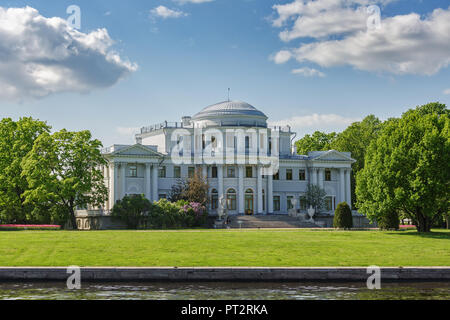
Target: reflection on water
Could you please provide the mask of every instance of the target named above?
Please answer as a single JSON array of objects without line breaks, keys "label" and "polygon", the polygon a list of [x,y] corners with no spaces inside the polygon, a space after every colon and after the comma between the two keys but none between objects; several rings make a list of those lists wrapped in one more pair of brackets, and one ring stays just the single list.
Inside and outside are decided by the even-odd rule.
[{"label": "reflection on water", "polygon": [[450,282],[390,283],[382,283],[382,290],[368,290],[364,283],[215,283],[82,283],[81,290],[68,290],[64,282],[39,282],[37,283],[0,283],[0,299],[16,299],[75,300],[129,299],[146,300],[213,300],[217,299],[226,300],[280,300],[287,299],[292,300],[331,299],[335,300],[376,299],[443,299],[450,300]]}]

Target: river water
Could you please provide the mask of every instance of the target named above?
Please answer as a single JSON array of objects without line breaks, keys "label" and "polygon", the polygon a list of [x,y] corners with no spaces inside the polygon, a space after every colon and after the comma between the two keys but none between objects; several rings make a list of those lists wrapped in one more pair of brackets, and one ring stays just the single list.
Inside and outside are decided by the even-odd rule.
[{"label": "river water", "polygon": [[67,289],[65,282],[37,282],[33,283],[0,283],[0,300],[92,300],[115,299],[122,300],[126,299],[143,300],[233,300],[282,300],[286,299],[293,300],[335,300],[420,299],[441,299],[450,300],[450,282],[422,282],[382,283],[380,290],[369,290],[364,283],[222,283],[205,282],[199,283],[82,283],[81,289],[75,290]]}]

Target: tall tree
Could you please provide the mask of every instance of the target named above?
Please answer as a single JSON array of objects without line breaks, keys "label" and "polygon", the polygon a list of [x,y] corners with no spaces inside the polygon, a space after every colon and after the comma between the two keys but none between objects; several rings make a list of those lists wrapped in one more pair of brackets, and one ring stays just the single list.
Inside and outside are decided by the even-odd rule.
[{"label": "tall tree", "polygon": [[342,132],[338,134],[331,144],[331,148],[343,152],[351,152],[352,157],[357,161],[352,165],[351,182],[351,196],[353,207],[356,202],[355,188],[356,186],[356,175],[364,166],[365,154],[370,143],[377,138],[379,130],[382,126],[382,122],[378,118],[373,115],[369,115],[360,122],[354,122]]},{"label": "tall tree", "polygon": [[41,134],[36,140],[33,148],[24,159],[22,163],[23,173],[32,189],[25,191],[26,203],[51,203],[54,209],[63,214],[66,219],[70,219],[73,228],[77,229],[75,213],[76,207],[101,206],[107,199],[107,192],[101,167],[107,163],[100,153],[101,142],[96,139],[92,140],[90,131],[70,132],[62,130],[51,135],[47,133]]},{"label": "tall tree", "polygon": [[29,188],[26,177],[22,175],[21,161],[32,149],[35,141],[40,134],[49,132],[50,128],[45,122],[26,117],[20,119],[16,122],[9,118],[2,119],[0,122],[0,215],[0,221],[4,223],[25,223],[31,221],[37,221],[37,219],[32,213],[33,207],[25,205],[23,195]]},{"label": "tall tree", "polygon": [[308,206],[312,206],[316,211],[318,213],[325,205],[325,199],[326,193],[324,189],[317,185],[308,183],[306,191],[305,194],[306,201]]},{"label": "tall tree", "polygon": [[416,223],[419,232],[429,232],[434,219],[442,219],[443,215],[449,211],[450,187],[450,127],[449,112],[445,105],[437,103],[433,103],[405,112],[400,119],[391,119],[384,124],[377,139],[371,143],[365,157],[365,166],[357,175],[356,195],[358,208],[371,219],[378,219],[388,214],[402,212]]},{"label": "tall tree", "polygon": [[313,135],[306,134],[303,138],[296,141],[295,144],[297,149],[297,153],[305,155],[311,151],[321,151],[330,150],[333,142],[336,137],[336,133],[334,132],[330,133],[326,133],[317,131],[312,134]]},{"label": "tall tree", "polygon": [[193,202],[203,204],[201,205],[206,206],[208,202],[208,198],[209,186],[206,177],[203,177],[201,170],[197,168],[194,173],[193,177],[189,178],[187,182],[187,187],[184,192],[186,201]]}]

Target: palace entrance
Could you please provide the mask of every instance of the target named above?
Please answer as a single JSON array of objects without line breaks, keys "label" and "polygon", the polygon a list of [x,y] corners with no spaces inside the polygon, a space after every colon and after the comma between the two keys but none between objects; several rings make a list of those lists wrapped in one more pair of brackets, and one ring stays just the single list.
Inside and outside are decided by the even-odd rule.
[{"label": "palace entrance", "polygon": [[248,215],[253,215],[254,213],[254,205],[253,192],[251,189],[247,189],[245,193],[245,214]]}]

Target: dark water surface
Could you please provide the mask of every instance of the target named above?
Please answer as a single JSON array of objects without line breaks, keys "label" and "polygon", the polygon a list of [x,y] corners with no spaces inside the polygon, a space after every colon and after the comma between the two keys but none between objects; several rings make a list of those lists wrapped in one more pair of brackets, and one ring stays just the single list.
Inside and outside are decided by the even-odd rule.
[{"label": "dark water surface", "polygon": [[224,300],[314,300],[318,299],[325,300],[355,300],[362,299],[366,300],[387,299],[441,299],[450,300],[450,282],[415,282],[393,283],[382,283],[380,290],[369,290],[364,283],[224,283],[92,283],[83,283],[80,290],[71,290],[67,289],[65,282],[36,282],[34,283],[0,283],[0,299],[39,300],[99,300],[108,299],[165,300],[213,300],[217,299]]}]

